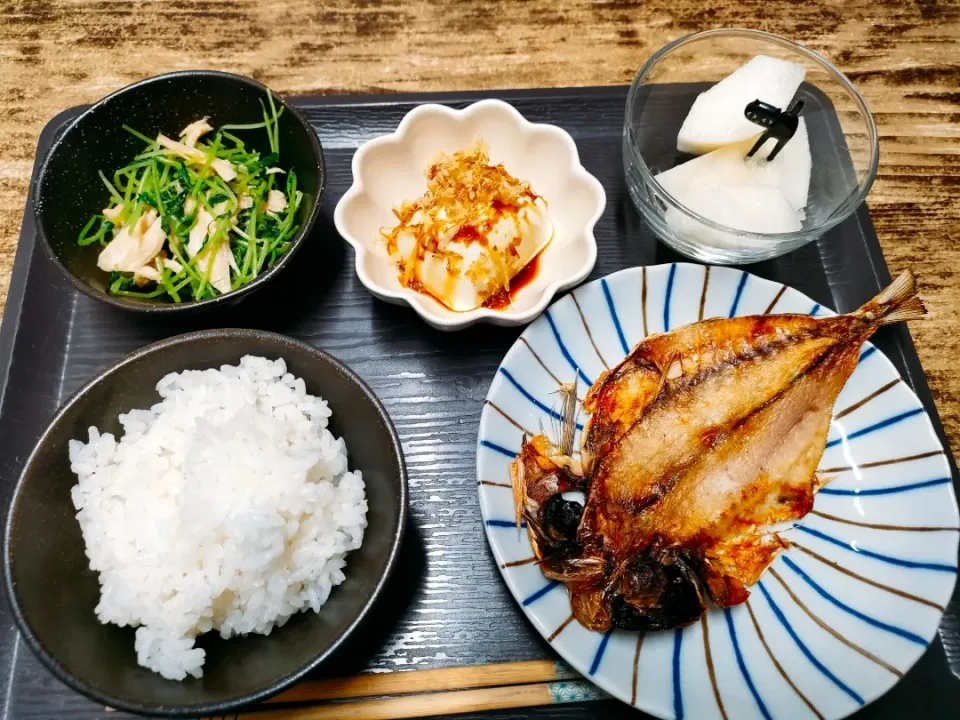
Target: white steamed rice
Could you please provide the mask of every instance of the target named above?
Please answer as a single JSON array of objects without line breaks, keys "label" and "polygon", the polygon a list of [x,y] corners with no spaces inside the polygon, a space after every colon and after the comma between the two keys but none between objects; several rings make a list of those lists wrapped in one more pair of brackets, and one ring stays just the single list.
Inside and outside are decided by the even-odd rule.
[{"label": "white steamed rice", "polygon": [[137,627],[135,646],[139,663],[169,679],[201,676],[205,652],[193,645],[198,634],[217,629],[224,638],[251,632],[268,634],[299,610],[319,611],[333,587],[344,581],[345,554],[361,546],[367,507],[360,471],[348,472],[346,446],[326,429],[331,412],[323,399],[307,395],[303,381],[287,373],[284,361],[247,356],[236,366],[169,374],[156,385],[162,401],[148,410],[134,410],[119,417],[125,432],[119,441],[90,427],[89,442],[70,441],[70,460],[80,482],[71,489],[91,568],[99,573],[102,597],[95,610],[100,622]]}]

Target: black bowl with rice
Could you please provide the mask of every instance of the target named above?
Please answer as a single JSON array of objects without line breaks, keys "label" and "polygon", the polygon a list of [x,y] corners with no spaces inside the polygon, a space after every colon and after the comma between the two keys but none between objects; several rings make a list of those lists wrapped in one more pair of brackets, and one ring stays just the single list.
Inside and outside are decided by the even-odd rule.
[{"label": "black bowl with rice", "polygon": [[97,376],[60,408],[28,459],[14,493],[6,524],[5,581],[13,612],[26,643],[61,680],[107,706],[153,715],[184,716],[220,714],[279,692],[318,665],[345,642],[369,614],[395,566],[404,531],[407,500],[406,474],[399,439],[383,407],[359,377],[326,353],[291,338],[254,330],[211,330],[174,337],[134,352]]}]

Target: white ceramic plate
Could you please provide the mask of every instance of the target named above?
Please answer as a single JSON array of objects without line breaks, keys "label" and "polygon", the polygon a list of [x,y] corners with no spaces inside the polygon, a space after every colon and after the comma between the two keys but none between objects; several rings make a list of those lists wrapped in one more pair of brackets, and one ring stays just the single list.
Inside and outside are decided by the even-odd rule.
[{"label": "white ceramic plate", "polygon": [[520,446],[522,433],[554,428],[557,384],[580,374],[580,395],[605,368],[615,366],[643,336],[689,323],[703,317],[783,312],[830,314],[800,292],[735,269],[676,264],[624,270],[580,288],[551,306],[542,317],[529,326],[504,359],[489,392],[481,418],[477,452],[480,501],[488,539],[508,587],[538,630],[573,667],[616,697],[660,718],[732,719],[843,718],[886,692],[919,658],[935,634],[956,579],[958,511],[948,464],[927,414],[887,358],[867,343],[859,365],[840,395],[821,467],[837,477],[816,496],[815,510],[784,536],[796,544],[767,570],[746,603],[726,611],[713,610],[689,628],[641,635],[627,632],[593,633],[572,620],[566,589],[544,578],[534,563],[527,533],[515,529],[508,466]]},{"label": "white ceramic plate", "polygon": [[[359,279],[375,297],[396,304],[408,304],[428,323],[441,330],[458,330],[482,321],[502,325],[524,325],[541,313],[556,293],[580,283],[594,267],[597,251],[593,229],[607,202],[601,184],[582,167],[572,136],[556,126],[530,123],[513,106],[498,100],[483,100],[459,111],[436,104],[421,105],[406,115],[394,133],[371,140],[359,148],[352,161],[353,184],[337,204],[334,219],[338,231],[356,252],[355,266]],[[425,172],[441,152],[451,153],[471,147],[479,137],[487,143],[491,163],[502,163],[510,174],[530,184],[531,189],[546,200],[548,214],[554,226],[554,237],[541,254],[540,269],[534,280],[516,294],[510,307],[504,310],[479,309],[455,313],[430,297],[401,286],[397,270],[379,239],[379,229],[397,225],[392,209],[420,197],[426,189]]]}]

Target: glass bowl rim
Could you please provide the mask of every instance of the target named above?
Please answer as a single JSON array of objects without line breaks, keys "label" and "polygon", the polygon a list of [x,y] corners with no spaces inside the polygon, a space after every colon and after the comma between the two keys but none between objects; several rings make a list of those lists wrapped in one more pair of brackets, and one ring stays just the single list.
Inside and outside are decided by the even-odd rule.
[{"label": "glass bowl rim", "polygon": [[[624,127],[624,140],[645,184],[654,183],[667,204],[702,225],[746,239],[764,242],[803,244],[813,236],[821,234],[846,219],[863,203],[877,176],[879,164],[879,136],[875,121],[863,97],[850,80],[832,63],[814,51],[784,37],[758,30],[743,28],[719,28],[685,35],[669,43],[648,58],[632,81],[626,104]],[[870,163],[862,186],[852,193],[819,225],[787,233],[759,233],[746,231],[714,222],[689,209],[670,194],[655,179],[633,139],[634,100],[643,80],[663,58],[678,48],[705,38],[717,36],[741,37],[746,36],[776,44],[806,56],[836,78],[853,98],[861,115],[865,120],[867,134],[870,139]],[[648,210],[654,210],[649,202],[641,200]]]}]

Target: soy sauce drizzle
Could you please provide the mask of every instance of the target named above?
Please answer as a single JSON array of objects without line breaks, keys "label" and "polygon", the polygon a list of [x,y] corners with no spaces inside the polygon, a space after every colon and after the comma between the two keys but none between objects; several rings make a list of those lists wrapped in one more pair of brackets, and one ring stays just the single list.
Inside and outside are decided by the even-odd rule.
[{"label": "soy sauce drizzle", "polygon": [[528,285],[537,277],[540,267],[541,252],[532,258],[530,262],[511,279],[508,288],[490,297],[484,302],[483,307],[499,310],[508,308],[518,292]]}]

